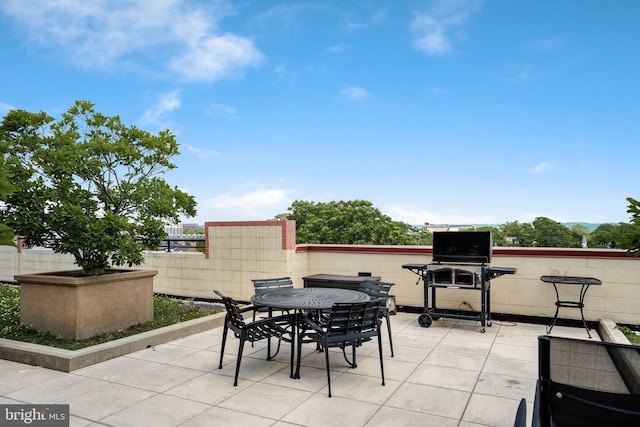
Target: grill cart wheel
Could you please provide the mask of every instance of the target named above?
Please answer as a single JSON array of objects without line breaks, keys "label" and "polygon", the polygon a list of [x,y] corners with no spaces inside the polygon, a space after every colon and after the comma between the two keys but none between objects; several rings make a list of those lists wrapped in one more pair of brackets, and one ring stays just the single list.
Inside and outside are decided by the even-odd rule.
[{"label": "grill cart wheel", "polygon": [[418,320],[419,324],[421,327],[425,327],[427,328],[431,326],[433,321],[432,317],[429,314],[425,313],[419,316]]}]

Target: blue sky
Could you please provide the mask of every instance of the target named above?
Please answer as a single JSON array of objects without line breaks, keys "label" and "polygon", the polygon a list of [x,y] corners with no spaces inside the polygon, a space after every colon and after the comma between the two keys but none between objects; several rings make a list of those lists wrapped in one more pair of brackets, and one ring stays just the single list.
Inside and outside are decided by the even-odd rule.
[{"label": "blue sky", "polygon": [[57,117],[78,99],[91,100],[99,111],[155,133],[169,127],[176,135],[182,150],[166,180],[197,197],[199,215],[184,222],[266,219],[285,212],[293,201],[368,200],[391,218],[413,224],[432,223],[466,224],[524,222],[543,216],[562,222],[628,222],[626,197],[640,198],[640,1],[554,0],[321,1],[41,0],[3,0],[0,4],[0,116],[12,108],[46,112]]}]

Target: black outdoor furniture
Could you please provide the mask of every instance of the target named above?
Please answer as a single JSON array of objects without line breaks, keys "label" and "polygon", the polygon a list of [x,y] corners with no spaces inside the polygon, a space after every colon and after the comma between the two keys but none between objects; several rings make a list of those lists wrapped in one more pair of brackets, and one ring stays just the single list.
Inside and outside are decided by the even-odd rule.
[{"label": "black outdoor furniture", "polygon": [[268,351],[267,361],[271,359],[277,355],[280,349],[281,339],[291,335],[291,331],[289,328],[292,322],[292,316],[288,315],[283,315],[274,317],[270,317],[248,323],[244,322],[243,313],[256,310],[256,306],[248,306],[241,309],[237,302],[231,298],[223,295],[220,291],[214,290],[217,295],[222,298],[226,311],[225,321],[224,325],[220,358],[219,369],[222,369],[222,365],[227,335],[230,329],[239,340],[239,344],[234,382],[234,386],[237,386],[239,372],[245,341],[253,342],[274,337],[279,339],[277,351],[274,355],[270,355],[270,348]]},{"label": "black outdoor furniture", "polygon": [[[293,339],[299,341],[300,339],[300,330],[298,327],[301,319],[305,316],[305,312],[318,312],[324,310],[329,310],[335,303],[356,303],[369,301],[370,297],[366,293],[351,290],[336,288],[286,288],[272,290],[262,293],[256,294],[251,297],[251,302],[257,305],[278,309],[287,309],[294,310],[293,314],[294,318],[292,334]],[[300,378],[300,356],[295,362],[294,357],[295,351],[291,351],[291,370],[290,377],[296,379]]]},{"label": "black outdoor furniture", "polygon": [[[342,349],[343,355],[348,364],[353,368],[357,367],[356,348],[377,336],[382,381],[382,385],[385,385],[380,327],[381,323],[379,313],[381,301],[377,299],[368,302],[347,304],[340,303],[333,305],[327,319],[321,319],[320,324],[307,317],[302,317],[300,326],[302,330],[301,337],[298,341],[298,358],[300,358],[302,341],[306,338],[319,344],[321,350],[324,350],[328,384],[328,397],[331,397],[331,380],[329,358],[329,348],[337,347]],[[352,350],[351,360],[347,357],[346,350],[350,346]]]},{"label": "black outdoor furniture", "polygon": [[[555,305],[556,307],[554,317],[547,330],[547,334],[549,334],[555,325],[558,317],[560,307],[571,308],[578,308],[580,312],[582,323],[590,339],[591,335],[583,313],[584,301],[587,291],[591,285],[601,285],[602,283],[599,279],[588,277],[564,276],[541,276],[541,282],[552,283],[555,291],[556,299]],[[563,284],[576,285],[580,286],[579,300],[561,300],[558,292],[557,285],[558,283]]]},{"label": "black outdoor furniture", "polygon": [[[402,268],[410,270],[419,276],[418,283],[422,278],[424,289],[424,307],[423,312],[418,319],[420,326],[429,327],[436,320],[443,318],[480,321],[481,325],[480,331],[484,334],[486,326],[492,326],[491,315],[490,280],[506,274],[515,274],[517,269],[506,267],[489,267],[492,259],[492,236],[490,231],[447,231],[433,233],[433,251],[432,264],[403,264]],[[436,304],[436,289],[452,289],[475,290],[480,291],[480,312],[463,313],[457,310],[438,308]],[[431,290],[431,301],[429,301],[429,290]]]},{"label": "black outdoor furniture", "polygon": [[[254,286],[254,292],[257,294],[265,292],[270,290],[286,288],[293,288],[293,283],[290,277],[281,277],[279,278],[253,279],[252,278],[252,282]],[[255,320],[256,312],[269,312],[269,315],[271,315],[271,310],[269,307],[261,306],[254,312],[253,320]],[[287,312],[289,310],[282,310],[283,312]]]},{"label": "black outdoor furniture", "polygon": [[[278,278],[252,279],[255,293],[262,293],[270,290],[286,288],[293,288],[293,283],[290,277],[280,277]],[[256,321],[256,313],[260,312],[263,313],[267,313],[270,318],[272,315],[272,308],[259,306],[253,313],[253,321]],[[269,337],[268,348],[268,358],[270,355],[271,341]],[[281,310],[279,315],[289,314],[289,310]],[[252,347],[255,345],[252,342]]]},{"label": "black outdoor furniture", "polygon": [[[506,274],[515,274],[517,269],[508,267],[491,267],[486,265],[430,263],[432,264],[405,264],[401,267],[409,270],[419,276],[418,283],[422,279],[424,290],[424,308],[418,319],[420,326],[425,327],[430,327],[434,321],[443,318],[480,321],[481,325],[480,331],[484,333],[486,326],[492,326],[491,311],[490,284],[491,280]],[[480,312],[463,313],[450,309],[437,307],[436,289],[450,289],[475,290],[480,292]],[[428,297],[431,290],[431,298]]]},{"label": "black outdoor furniture", "polygon": [[[538,337],[539,359],[539,367],[536,393],[532,416],[532,426],[551,427],[579,426],[584,427],[636,427],[640,425],[640,346],[547,336]],[[524,415],[527,409],[521,405],[516,416],[516,427],[525,427]]]},{"label": "black outdoor furniture", "polygon": [[323,274],[315,274],[313,275],[302,277],[304,287],[321,287],[338,288],[354,290],[358,290],[359,284],[364,280],[370,279],[375,280],[380,280],[380,276],[371,276],[370,274],[366,276],[362,275],[353,276],[347,275]]},{"label": "black outdoor furniture", "polygon": [[391,287],[395,285],[395,283],[383,282],[380,281],[367,279],[360,283],[358,290],[367,294],[373,299],[381,299],[381,306],[379,312],[380,318],[385,318],[388,333],[391,352],[391,357],[394,357],[392,334],[390,320],[390,312],[388,306],[388,298]]}]

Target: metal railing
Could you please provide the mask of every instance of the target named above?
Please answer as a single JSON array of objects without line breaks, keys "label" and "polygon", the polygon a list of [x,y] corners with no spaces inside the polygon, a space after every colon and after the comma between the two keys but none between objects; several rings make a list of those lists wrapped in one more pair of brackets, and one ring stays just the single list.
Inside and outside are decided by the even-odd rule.
[{"label": "metal railing", "polygon": [[[157,249],[168,252],[180,252],[195,251],[204,252],[205,248],[205,235],[201,234],[196,235],[192,235],[172,236],[165,238]],[[40,246],[44,248],[52,249],[56,247],[56,243],[58,239],[53,239]]]},{"label": "metal railing", "polygon": [[205,235],[184,235],[182,236],[173,236],[165,238],[158,250],[163,250],[167,252],[180,252],[195,251],[204,252],[205,246]]}]

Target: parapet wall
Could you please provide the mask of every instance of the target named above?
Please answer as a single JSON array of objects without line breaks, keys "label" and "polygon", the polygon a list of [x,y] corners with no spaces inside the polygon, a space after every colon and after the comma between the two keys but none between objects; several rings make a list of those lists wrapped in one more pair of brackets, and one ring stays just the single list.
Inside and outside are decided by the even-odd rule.
[{"label": "parapet wall", "polygon": [[[430,263],[432,247],[348,245],[295,245],[295,223],[291,221],[252,221],[248,222],[211,222],[206,224],[206,253],[162,252],[146,252],[143,268],[159,270],[154,282],[155,292],[194,298],[213,298],[213,288],[237,299],[247,301],[253,293],[252,278],[291,276],[296,286],[302,286],[302,277],[317,273],[356,275],[360,272],[370,272],[386,281],[396,283],[392,291],[399,306],[420,307],[424,305],[423,286],[416,275],[401,265],[411,263]],[[640,260],[629,257],[621,250],[529,248],[494,248],[493,266],[516,267],[516,275],[506,275],[491,281],[491,307],[493,312],[533,316],[552,316],[555,311],[555,296],[552,285],[540,281],[541,275],[564,275],[597,277],[604,285],[590,287],[585,300],[585,316],[589,321],[605,318],[624,323],[640,324]],[[22,250],[19,254],[14,248],[0,247],[0,280],[13,280],[14,275],[74,268],[72,257],[41,249]],[[443,289],[438,291],[438,308],[462,308],[463,301],[478,309],[480,305],[480,292],[472,290]],[[576,300],[579,290],[577,286],[558,285],[561,299]],[[579,310],[560,308],[560,317],[579,319]]]}]

